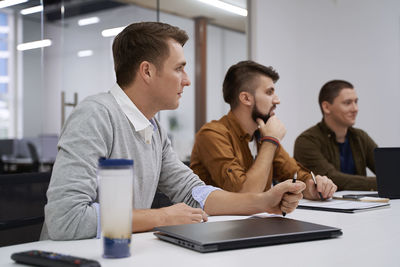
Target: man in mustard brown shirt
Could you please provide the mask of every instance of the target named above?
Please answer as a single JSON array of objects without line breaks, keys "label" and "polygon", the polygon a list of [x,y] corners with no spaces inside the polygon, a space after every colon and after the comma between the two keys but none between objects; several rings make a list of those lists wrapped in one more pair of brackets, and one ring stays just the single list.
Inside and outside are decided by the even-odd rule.
[{"label": "man in mustard brown shirt", "polygon": [[366,166],[375,173],[375,165],[373,152],[377,145],[363,130],[352,127],[355,123],[356,118],[358,111],[358,98],[355,90],[352,84],[346,81],[340,80],[333,80],[326,83],[321,89],[319,95],[319,103],[323,117],[322,121],[305,131],[296,139],[294,151],[294,157],[302,164],[316,173],[316,174],[327,175],[333,180],[340,190],[377,190],[376,177],[366,177]]},{"label": "man in mustard brown shirt", "polygon": [[205,124],[196,135],[195,142],[192,152],[190,168],[207,184],[214,185],[229,191],[238,192],[262,192],[268,190],[273,182],[280,182],[292,178],[296,172],[298,179],[305,182],[307,187],[303,192],[304,198],[315,199],[320,199],[318,192],[326,199],[331,197],[338,187],[326,176],[316,176],[317,187],[315,185],[309,171],[302,167],[292,158],[288,154],[280,144],[286,132],[285,127],[273,112],[280,101],[275,92],[275,82],[279,79],[279,75],[273,68],[264,66],[252,61],[242,61],[230,67],[225,77],[223,85],[223,93],[224,99],[231,107],[230,112],[219,120]]}]

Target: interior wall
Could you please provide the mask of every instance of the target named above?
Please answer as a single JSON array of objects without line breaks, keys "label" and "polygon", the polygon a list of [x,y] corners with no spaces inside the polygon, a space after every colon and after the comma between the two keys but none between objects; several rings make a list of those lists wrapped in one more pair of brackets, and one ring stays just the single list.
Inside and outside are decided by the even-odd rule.
[{"label": "interior wall", "polygon": [[324,83],[333,79],[344,79],[353,83],[359,98],[359,111],[355,127],[362,128],[381,146],[400,146],[400,125],[398,118],[400,114],[400,107],[397,103],[400,96],[399,83],[400,57],[400,2],[395,0],[294,0],[252,0],[251,5],[251,31],[250,42],[252,59],[266,65],[272,65],[279,73],[281,77],[277,84],[277,93],[281,101],[276,112],[288,130],[283,142],[287,151],[292,155],[295,138],[303,131],[320,121],[322,117],[318,103],[318,93]]}]

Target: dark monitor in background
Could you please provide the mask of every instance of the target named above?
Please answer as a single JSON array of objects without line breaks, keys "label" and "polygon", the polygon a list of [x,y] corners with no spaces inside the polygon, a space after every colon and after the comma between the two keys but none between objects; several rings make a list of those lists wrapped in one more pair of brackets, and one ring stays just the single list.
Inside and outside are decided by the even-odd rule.
[{"label": "dark monitor in background", "polygon": [[375,149],[374,153],[376,169],[376,173],[378,193],[379,197],[394,199],[400,199],[400,179],[399,175],[400,151],[400,147],[379,147]]}]

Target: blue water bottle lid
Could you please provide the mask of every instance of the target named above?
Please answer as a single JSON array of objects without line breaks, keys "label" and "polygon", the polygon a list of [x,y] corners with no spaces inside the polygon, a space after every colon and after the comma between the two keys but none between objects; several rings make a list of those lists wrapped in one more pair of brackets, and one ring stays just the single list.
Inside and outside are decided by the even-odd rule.
[{"label": "blue water bottle lid", "polygon": [[104,168],[125,168],[133,166],[134,161],[131,159],[112,159],[100,158],[99,161],[99,167]]}]

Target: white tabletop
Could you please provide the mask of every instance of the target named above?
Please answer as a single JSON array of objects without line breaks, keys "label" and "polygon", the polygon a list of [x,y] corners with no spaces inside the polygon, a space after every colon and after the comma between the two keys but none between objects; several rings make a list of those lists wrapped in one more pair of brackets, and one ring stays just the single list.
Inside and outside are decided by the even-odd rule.
[{"label": "white tabletop", "polygon": [[[98,239],[71,241],[42,241],[0,248],[0,266],[19,266],[10,259],[10,255],[15,252],[33,249],[45,250],[87,258],[94,259],[100,262],[102,266],[188,266],[192,267],[219,266],[250,266],[250,264],[261,264],[265,266],[314,266],[318,267],[333,266],[337,267],[348,266],[400,266],[400,261],[398,255],[398,244],[400,236],[400,200],[391,200],[389,208],[368,211],[352,214],[297,209],[286,217],[342,228],[343,235],[338,238],[244,249],[208,253],[204,254],[184,248],[159,240],[151,233],[133,234],[132,239],[131,252],[133,256],[123,259],[105,259],[101,257],[102,251],[102,241]],[[209,217],[211,221],[241,218],[247,218],[236,216]]]}]

